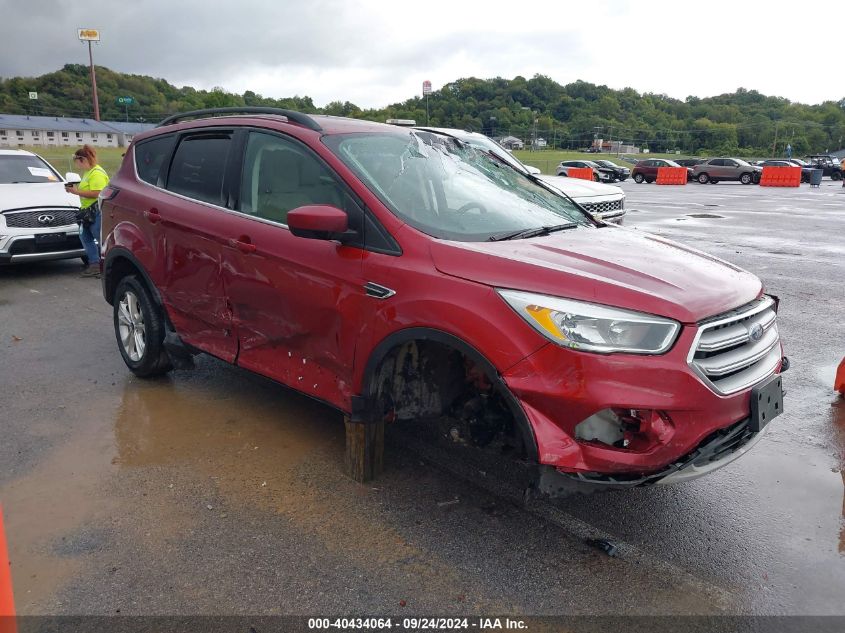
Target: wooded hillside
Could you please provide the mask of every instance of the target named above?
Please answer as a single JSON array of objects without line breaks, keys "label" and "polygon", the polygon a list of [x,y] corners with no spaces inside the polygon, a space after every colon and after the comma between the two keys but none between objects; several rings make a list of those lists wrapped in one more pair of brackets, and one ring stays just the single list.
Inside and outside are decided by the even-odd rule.
[{"label": "wooded hillside", "polygon": [[[768,155],[790,143],[796,155],[840,149],[845,141],[845,99],[810,106],[740,88],[734,93],[705,98],[689,97],[682,101],[663,95],[638,92],[630,88],[618,90],[582,81],[561,85],[546,76],[537,75],[532,78],[494,79],[462,78],[447,84],[429,96],[429,125],[469,129],[497,136],[509,134],[530,142],[535,136],[544,138],[551,147],[574,149],[588,146],[594,138],[621,140],[658,152],[679,149],[685,153]],[[295,109],[303,112],[341,115],[382,121],[388,118],[411,118],[422,124],[427,122],[425,98],[417,97],[379,109],[362,109],[350,102],[338,100],[318,109],[309,96],[269,99],[251,91],[235,95],[218,88],[208,91],[185,87],[177,88],[165,80],[116,72],[104,67],[96,67],[101,119],[154,122],[176,112],[209,107],[260,105]],[[92,115],[88,66],[70,63],[60,70],[35,78],[0,79],[0,113],[88,117]],[[115,101],[122,96],[132,96],[136,102],[126,110]],[[28,99],[29,91],[38,91],[38,101]]]}]

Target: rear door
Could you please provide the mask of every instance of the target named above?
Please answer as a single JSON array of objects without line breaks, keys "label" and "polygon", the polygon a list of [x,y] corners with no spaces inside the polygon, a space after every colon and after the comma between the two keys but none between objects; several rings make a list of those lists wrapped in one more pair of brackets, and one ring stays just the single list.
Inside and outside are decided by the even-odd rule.
[{"label": "rear door", "polygon": [[229,235],[226,219],[224,178],[232,153],[233,130],[229,129],[205,129],[181,135],[172,158],[165,188],[169,193],[160,197],[147,213],[149,220],[162,225],[162,239],[160,245],[163,261],[164,278],[160,288],[170,317],[178,333],[185,342],[229,362],[234,360],[237,348],[237,342],[232,330],[232,314],[227,301],[222,272],[222,249]]}]

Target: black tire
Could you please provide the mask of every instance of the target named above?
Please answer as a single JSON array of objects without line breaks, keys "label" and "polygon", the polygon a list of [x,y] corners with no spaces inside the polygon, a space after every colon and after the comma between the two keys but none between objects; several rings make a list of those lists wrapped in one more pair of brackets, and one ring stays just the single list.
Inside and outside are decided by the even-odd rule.
[{"label": "black tire", "polygon": [[635,183],[640,184],[644,181],[644,177],[642,174],[638,173],[633,176],[633,181],[634,179]]},{"label": "black tire", "polygon": [[720,181],[719,180],[715,179],[710,179],[710,184],[716,184]]},{"label": "black tire", "polygon": [[80,258],[84,266],[85,265],[87,268],[89,261],[87,255],[83,254]]},{"label": "black tire", "polygon": [[740,182],[744,185],[748,185],[752,184],[753,180],[753,177],[751,173],[745,172],[741,174],[740,178]]},{"label": "black tire", "polygon": [[842,179],[842,172],[837,171],[833,172],[832,172],[830,178],[834,181],[838,181]]},{"label": "black tire", "polygon": [[707,173],[700,173],[697,177],[697,181],[701,184],[707,184],[709,181],[709,177]]},{"label": "black tire", "polygon": [[646,183],[648,184],[652,184],[654,181],[654,179],[652,178],[646,178]]},{"label": "black tire", "polygon": [[137,376],[143,378],[161,375],[173,368],[163,344],[165,333],[165,323],[162,311],[155,302],[146,286],[137,277],[129,275],[121,279],[116,288],[113,299],[113,321],[116,338],[121,355],[128,368]]}]

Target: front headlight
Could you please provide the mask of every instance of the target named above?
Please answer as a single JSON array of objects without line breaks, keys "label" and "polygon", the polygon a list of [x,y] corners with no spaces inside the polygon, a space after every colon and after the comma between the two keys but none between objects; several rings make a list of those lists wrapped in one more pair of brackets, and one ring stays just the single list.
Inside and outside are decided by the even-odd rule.
[{"label": "front headlight", "polygon": [[540,333],[559,345],[577,350],[601,353],[624,352],[638,354],[661,354],[670,349],[680,330],[680,324],[672,320],[648,314],[579,301],[526,292],[498,289],[498,293],[512,308]]}]

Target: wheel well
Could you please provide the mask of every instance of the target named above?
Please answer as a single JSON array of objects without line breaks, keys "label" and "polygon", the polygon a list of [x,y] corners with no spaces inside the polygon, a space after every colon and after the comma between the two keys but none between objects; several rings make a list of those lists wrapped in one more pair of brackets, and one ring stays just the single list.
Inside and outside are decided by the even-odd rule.
[{"label": "wheel well", "polygon": [[378,347],[369,363],[364,392],[368,399],[371,417],[389,422],[431,421],[435,424],[449,424],[444,428],[454,439],[483,447],[495,444],[508,445],[527,459],[537,461],[536,442],[524,412],[491,363],[470,346],[444,333],[427,333],[423,336],[397,337],[392,345]]},{"label": "wheel well", "polygon": [[136,275],[141,283],[145,285],[158,307],[162,307],[161,298],[154,284],[152,284],[145,270],[130,256],[120,253],[106,259],[104,266],[104,278],[103,291],[107,302],[112,305],[114,293],[121,280],[128,275]]}]

